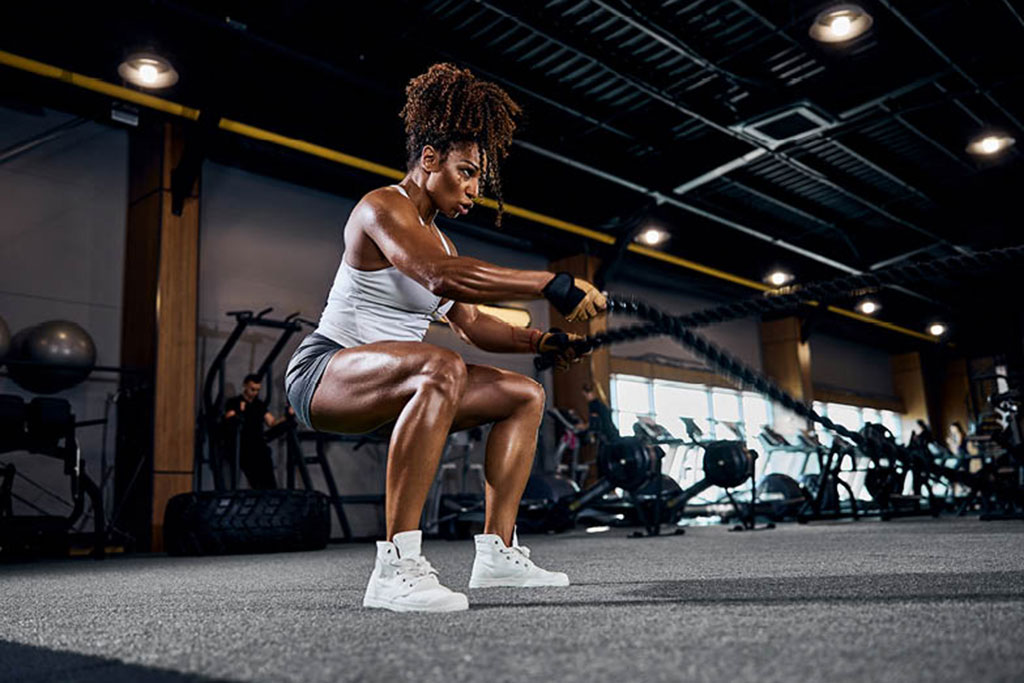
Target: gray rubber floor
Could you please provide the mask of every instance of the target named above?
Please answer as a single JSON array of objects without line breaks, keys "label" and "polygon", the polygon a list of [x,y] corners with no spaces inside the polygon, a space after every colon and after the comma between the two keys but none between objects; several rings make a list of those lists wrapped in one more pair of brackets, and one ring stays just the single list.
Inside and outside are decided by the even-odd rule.
[{"label": "gray rubber floor", "polygon": [[[721,527],[692,528],[683,536],[628,540],[623,531],[523,538],[540,565],[567,571],[574,582],[569,588],[472,590],[470,612],[442,615],[402,615],[361,609],[359,600],[374,557],[372,545],[338,546],[317,553],[182,559],[157,557],[86,560],[0,566],[0,681],[232,680],[237,681],[788,681],[1023,681],[1024,673],[1024,523],[950,519],[782,526],[770,531],[731,533]],[[427,542],[424,551],[450,586],[466,586],[472,561],[472,542]]]}]

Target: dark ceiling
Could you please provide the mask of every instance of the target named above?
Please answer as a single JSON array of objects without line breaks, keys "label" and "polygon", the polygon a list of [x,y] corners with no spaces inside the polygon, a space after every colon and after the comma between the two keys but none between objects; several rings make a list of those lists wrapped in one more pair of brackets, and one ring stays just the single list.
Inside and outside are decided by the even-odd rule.
[{"label": "dark ceiling", "polygon": [[[964,150],[970,138],[995,129],[1024,142],[1024,8],[1010,0],[861,2],[875,20],[870,32],[839,46],[820,45],[807,35],[816,13],[836,3],[774,0],[466,0],[254,3],[209,1],[22,4],[0,26],[1,49],[119,84],[116,67],[126,53],[147,46],[170,58],[181,74],[180,82],[160,97],[398,168],[403,159],[398,113],[406,81],[440,59],[455,62],[503,85],[527,112],[517,144],[505,168],[505,198],[510,203],[618,236],[632,225],[656,222],[671,232],[666,252],[759,281],[772,266],[784,266],[804,281],[837,277],[911,259],[926,259],[1021,243],[1017,205],[1024,173],[1019,144],[993,159],[978,160]],[[1012,278],[978,275],[879,292],[885,319],[919,331],[936,316],[953,321],[959,338],[979,347],[1018,329],[1021,298]],[[216,159],[350,196],[380,183],[379,177],[225,133],[217,136],[207,153]],[[108,121],[110,99],[0,67],[1,95],[8,106],[53,106]],[[627,254],[616,273],[720,299],[750,296],[750,290]],[[551,256],[609,248],[527,220],[510,218],[500,237]],[[826,123],[817,133],[775,146],[755,138],[749,125],[800,106]],[[839,332],[895,348],[913,341],[866,324],[828,321]],[[479,210],[463,228],[497,239],[489,210]]]}]

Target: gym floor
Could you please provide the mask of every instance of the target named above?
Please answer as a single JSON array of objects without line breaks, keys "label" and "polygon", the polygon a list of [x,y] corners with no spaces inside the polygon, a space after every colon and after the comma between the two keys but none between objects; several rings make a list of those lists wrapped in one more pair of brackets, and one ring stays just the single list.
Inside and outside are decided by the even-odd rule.
[{"label": "gym floor", "polygon": [[[541,566],[567,571],[574,582],[569,588],[471,591],[469,613],[403,616],[359,607],[373,557],[372,545],[334,546],[316,553],[199,558],[139,557],[0,566],[0,681],[233,680],[287,681],[394,680],[439,681],[610,681],[632,680],[785,681],[868,680],[913,681],[1021,681],[1024,675],[1020,637],[1024,623],[1024,523],[945,518],[782,526],[770,531],[731,533],[723,526],[690,528],[686,535],[632,540],[623,532],[524,537]],[[427,541],[424,552],[451,587],[464,586],[470,577],[472,542]]]},{"label": "gym floor", "polygon": [[[1024,655],[1019,644],[1024,622],[1024,525],[1019,521],[983,522],[971,517],[781,526],[773,530],[730,532],[723,526],[690,527],[685,536],[628,540],[625,530],[522,539],[543,566],[567,570],[574,585],[561,589],[471,591],[469,613],[404,615],[359,607],[374,553],[372,545],[335,546],[316,553],[197,558],[146,557],[67,561],[0,566],[0,681],[230,680],[235,681],[521,681],[722,680],[735,681],[1019,681],[1024,679]],[[472,542],[431,541],[424,551],[450,586],[466,586],[473,555]]]}]

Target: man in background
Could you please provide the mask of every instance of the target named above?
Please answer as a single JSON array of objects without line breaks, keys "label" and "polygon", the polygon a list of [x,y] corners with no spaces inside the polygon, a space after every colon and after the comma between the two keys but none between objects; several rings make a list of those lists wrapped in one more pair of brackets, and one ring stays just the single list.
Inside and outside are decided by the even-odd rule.
[{"label": "man in background", "polygon": [[264,428],[275,426],[282,423],[294,414],[290,406],[286,415],[276,418],[268,409],[267,405],[259,398],[262,376],[255,374],[248,374],[243,381],[242,393],[228,400],[225,404],[224,418],[229,447],[227,452],[231,454],[237,436],[238,442],[240,467],[251,489],[273,489],[278,488],[274,471],[271,450],[264,437]]}]

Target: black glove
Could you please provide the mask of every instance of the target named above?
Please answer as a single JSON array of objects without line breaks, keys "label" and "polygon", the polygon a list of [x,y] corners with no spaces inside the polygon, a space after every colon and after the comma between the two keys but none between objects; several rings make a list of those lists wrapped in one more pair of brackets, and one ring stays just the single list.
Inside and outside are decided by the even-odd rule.
[{"label": "black glove", "polygon": [[570,322],[586,320],[596,317],[600,311],[605,310],[607,304],[605,296],[588,282],[578,278],[574,278],[570,273],[560,272],[545,286],[542,292],[555,308]]}]

